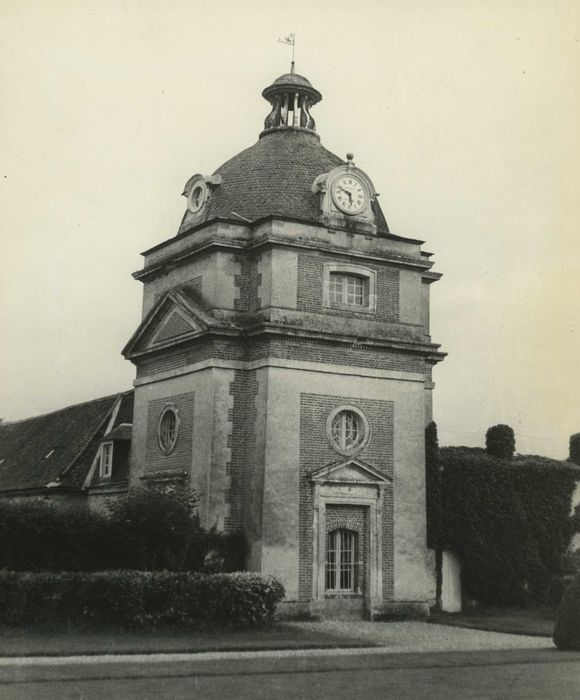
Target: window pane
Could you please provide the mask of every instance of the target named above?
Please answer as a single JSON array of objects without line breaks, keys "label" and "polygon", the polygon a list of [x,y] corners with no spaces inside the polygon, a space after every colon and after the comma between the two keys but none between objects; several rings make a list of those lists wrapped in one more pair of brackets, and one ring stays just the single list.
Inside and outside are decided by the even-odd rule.
[{"label": "window pane", "polygon": [[343,424],[343,414],[339,412],[334,418],[332,424],[332,438],[336,445],[342,448],[343,446],[343,438],[342,436],[343,432],[342,428]]},{"label": "window pane", "polygon": [[346,303],[350,304],[361,305],[363,304],[363,282],[362,278],[351,276],[347,278],[346,299]]},{"label": "window pane", "polygon": [[336,587],[336,538],[337,532],[332,532],[327,537],[326,568],[326,588],[333,591]]},{"label": "window pane", "polygon": [[337,273],[331,273],[329,277],[329,297],[330,303],[350,305],[363,306],[368,304],[368,296],[367,292],[368,280],[360,276]]},{"label": "window pane", "polygon": [[112,469],[112,446],[110,443],[102,444],[101,453],[101,461],[100,470],[101,476],[106,477],[110,476]]},{"label": "window pane", "polygon": [[354,592],[355,570],[355,541],[356,533],[346,530],[336,530],[328,534],[327,539],[326,566],[326,589],[330,591],[343,592]]},{"label": "window pane", "polygon": [[344,417],[345,419],[345,423],[344,446],[348,448],[355,446],[358,442],[359,427],[358,422],[358,416],[351,412],[347,412]]},{"label": "window pane", "polygon": [[331,436],[332,441],[339,450],[349,450],[355,448],[363,441],[365,433],[363,425],[360,417],[354,411],[341,411],[333,418],[331,426]]},{"label": "window pane", "polygon": [[343,295],[343,279],[341,275],[331,274],[329,282],[329,295],[331,303],[342,303]]}]

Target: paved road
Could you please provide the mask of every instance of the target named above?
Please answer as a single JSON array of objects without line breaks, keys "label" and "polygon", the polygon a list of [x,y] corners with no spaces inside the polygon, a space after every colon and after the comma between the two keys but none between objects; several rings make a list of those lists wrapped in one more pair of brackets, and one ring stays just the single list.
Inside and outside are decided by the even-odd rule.
[{"label": "paved road", "polygon": [[580,696],[580,654],[567,654],[550,650],[529,650],[482,652],[460,652],[421,654],[389,654],[380,649],[350,650],[183,655],[141,657],[34,660],[3,660],[0,666],[0,698],[8,700],[61,699],[156,699],[201,698],[205,700],[236,698],[279,700],[307,698],[342,700],[385,698],[421,700],[468,700],[473,698],[521,700],[578,700]]}]

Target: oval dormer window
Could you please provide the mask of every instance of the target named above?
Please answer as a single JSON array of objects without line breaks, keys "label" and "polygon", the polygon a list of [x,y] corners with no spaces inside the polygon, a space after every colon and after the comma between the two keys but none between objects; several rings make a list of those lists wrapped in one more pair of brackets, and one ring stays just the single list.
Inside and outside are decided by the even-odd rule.
[{"label": "oval dormer window", "polygon": [[188,197],[188,208],[193,213],[197,213],[202,209],[206,199],[207,193],[207,188],[203,180],[199,179],[192,187]]}]

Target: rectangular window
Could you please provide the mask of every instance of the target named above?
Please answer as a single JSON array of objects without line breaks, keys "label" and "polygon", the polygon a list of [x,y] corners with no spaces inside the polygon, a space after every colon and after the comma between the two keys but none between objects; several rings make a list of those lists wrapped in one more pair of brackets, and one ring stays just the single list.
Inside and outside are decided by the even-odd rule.
[{"label": "rectangular window", "polygon": [[108,442],[101,445],[100,466],[100,478],[109,478],[112,473],[113,442]]},{"label": "rectangular window", "polygon": [[326,545],[326,590],[330,592],[354,592],[355,588],[355,543],[356,533],[348,530],[341,529],[330,532],[327,537]]},{"label": "rectangular window", "polygon": [[331,273],[329,276],[329,300],[331,305],[341,305],[358,306],[363,307],[368,306],[368,280],[359,276],[340,273]]}]

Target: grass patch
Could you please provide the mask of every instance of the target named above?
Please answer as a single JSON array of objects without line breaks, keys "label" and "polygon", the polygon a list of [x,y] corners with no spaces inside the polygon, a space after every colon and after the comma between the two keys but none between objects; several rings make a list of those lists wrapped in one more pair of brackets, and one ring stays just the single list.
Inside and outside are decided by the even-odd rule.
[{"label": "grass patch", "polygon": [[169,628],[160,628],[153,630],[130,631],[114,629],[99,629],[66,625],[54,626],[0,627],[0,656],[40,656],[169,653],[198,653],[210,651],[267,650],[309,648],[368,647],[368,643],[323,632],[297,629],[283,623],[278,623],[274,625],[254,628],[214,628],[197,631]]},{"label": "grass patch", "polygon": [[432,611],[429,622],[440,624],[513,634],[547,637],[551,637],[553,633],[556,613],[556,609],[546,606],[528,608],[506,607],[485,607],[470,611],[466,611],[459,613],[449,613],[437,611]]}]

